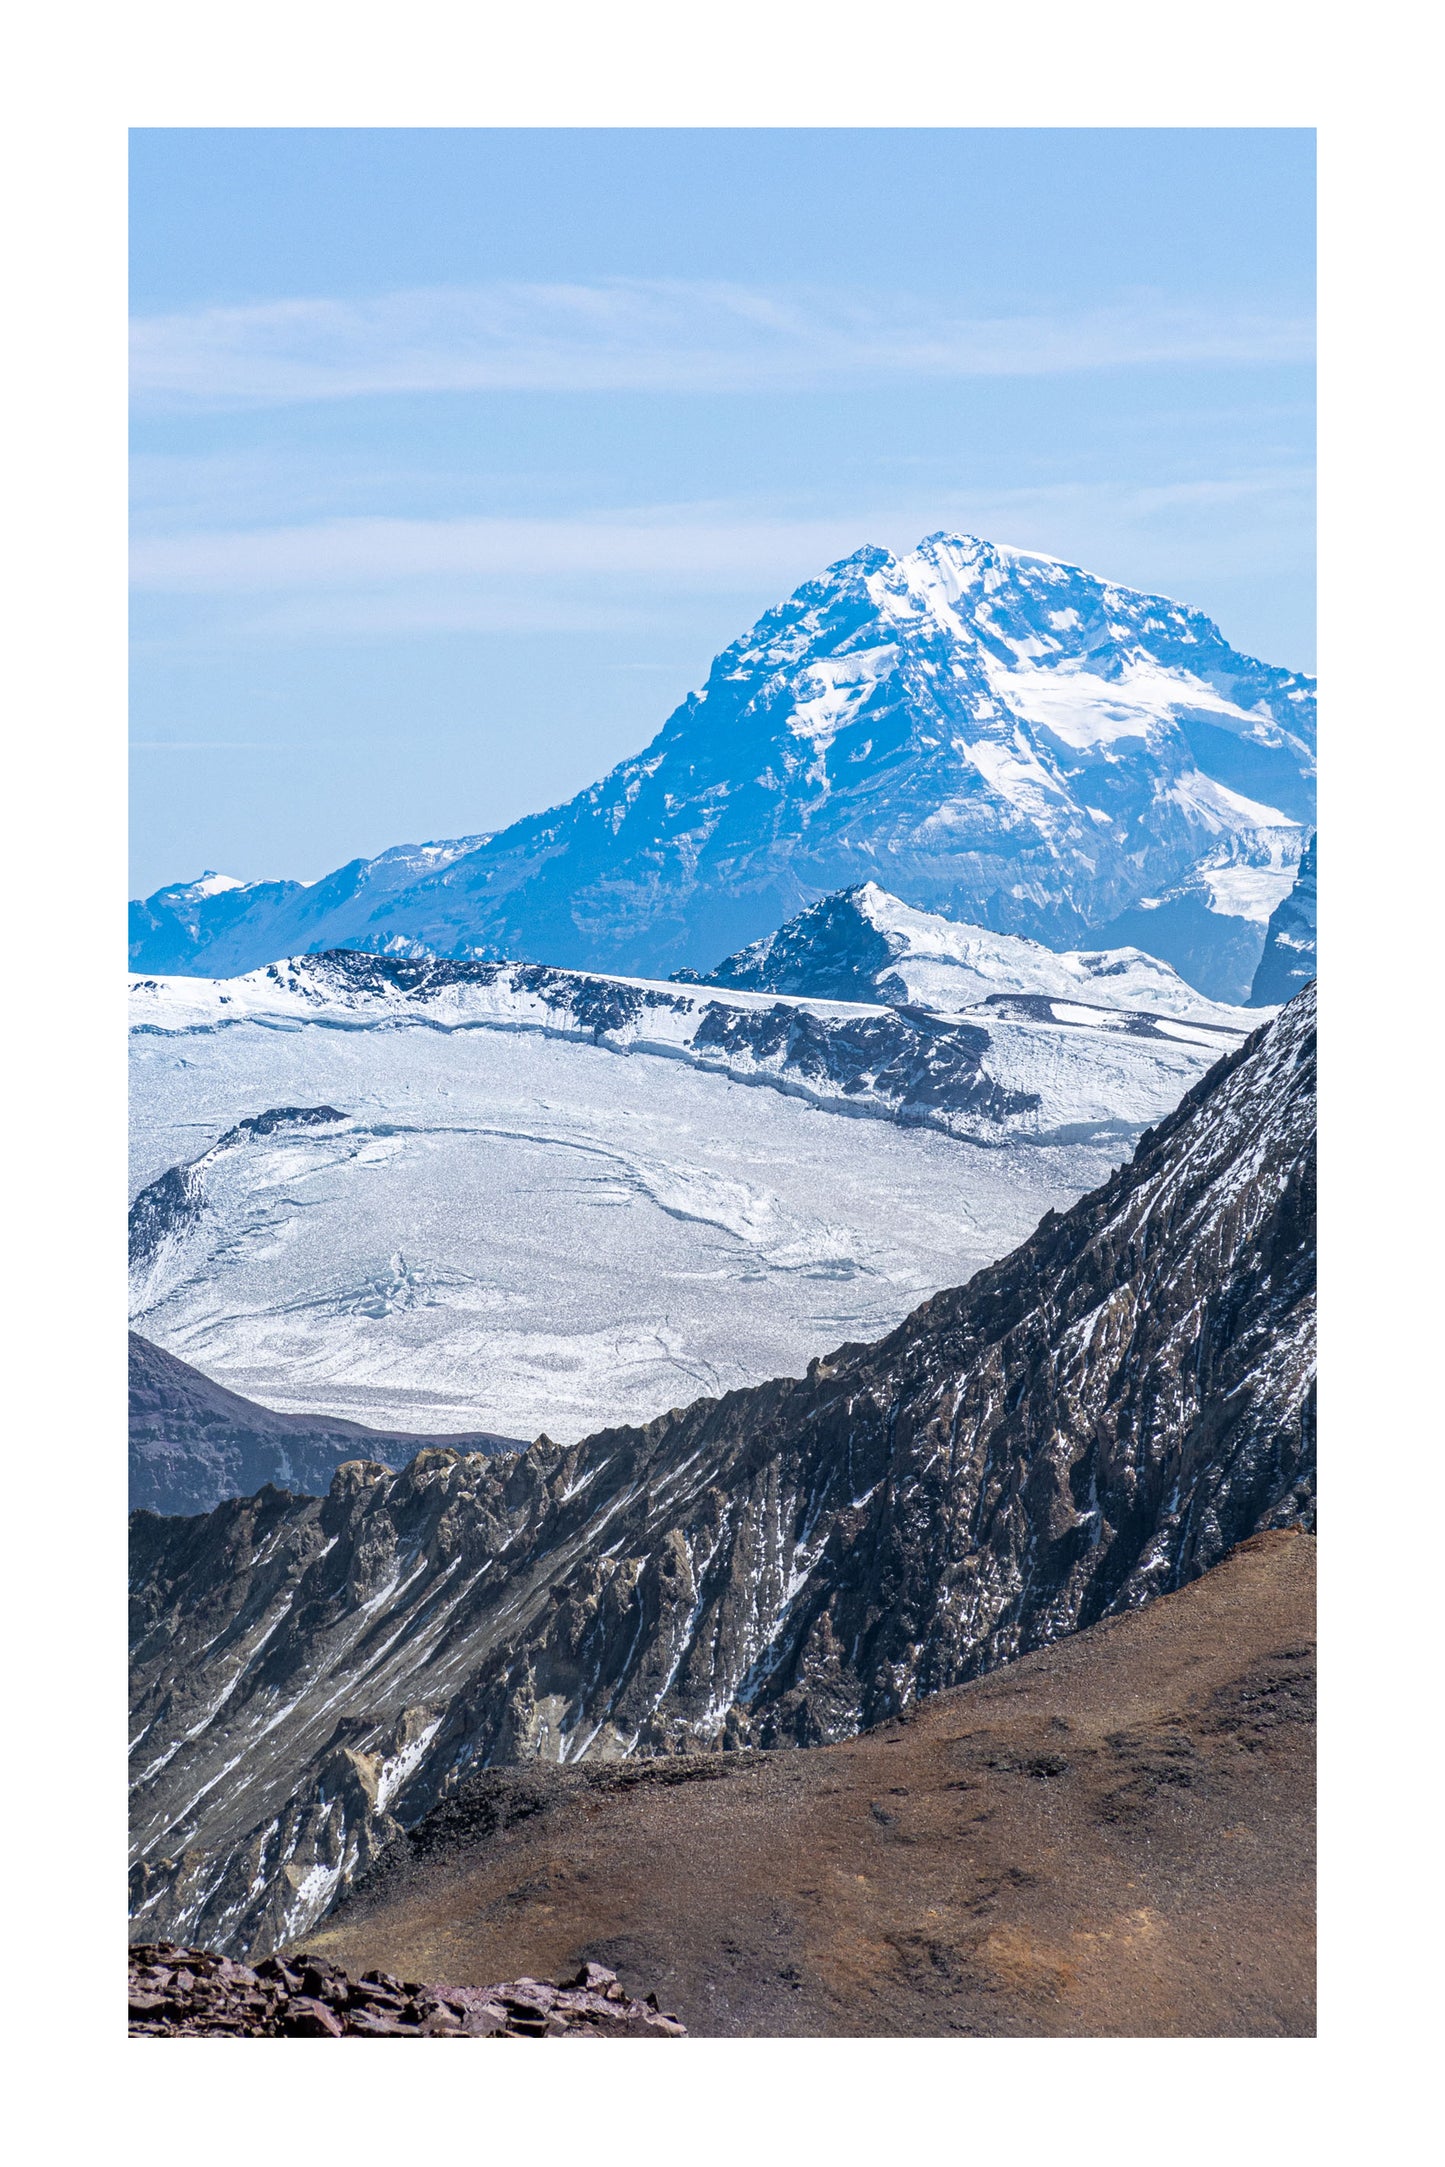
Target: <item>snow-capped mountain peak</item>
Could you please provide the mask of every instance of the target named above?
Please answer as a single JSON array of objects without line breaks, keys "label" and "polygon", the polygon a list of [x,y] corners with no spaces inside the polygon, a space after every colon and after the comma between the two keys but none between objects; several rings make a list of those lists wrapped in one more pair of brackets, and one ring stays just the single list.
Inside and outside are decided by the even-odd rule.
[{"label": "snow-capped mountain peak", "polygon": [[190,898],[199,899],[234,890],[243,889],[250,885],[234,876],[207,870],[183,892]]},{"label": "snow-capped mountain peak", "polygon": [[[717,657],[704,686],[683,700],[650,745],[564,805],[527,818],[438,865],[389,867],[382,888],[351,867],[306,897],[261,895],[222,924],[223,896],[203,907],[217,915],[214,946],[152,939],[158,913],[142,906],[135,966],[236,971],[322,945],[464,957],[512,957],[655,977],[681,966],[703,970],[827,894],[874,879],[911,907],[1066,949],[1140,946],[1172,963],[1213,999],[1247,999],[1269,912],[1287,890],[1314,815],[1312,683],[1234,651],[1210,619],[1168,598],[1136,592],[1069,565],[967,536],[935,534],[901,557],[869,545],[805,583]],[[1269,873],[1263,904],[1253,885],[1202,877],[1236,867]]]},{"label": "snow-capped mountain peak", "polygon": [[179,904],[203,901],[222,894],[246,890],[255,885],[233,876],[208,869],[193,881],[176,884],[157,892]]}]

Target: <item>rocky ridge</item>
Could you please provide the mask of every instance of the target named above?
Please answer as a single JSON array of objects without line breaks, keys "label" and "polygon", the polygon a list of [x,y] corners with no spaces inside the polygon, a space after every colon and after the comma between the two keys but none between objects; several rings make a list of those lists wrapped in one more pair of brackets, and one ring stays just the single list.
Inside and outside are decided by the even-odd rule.
[{"label": "rocky ridge", "polygon": [[324,1957],[300,1953],[268,1958],[253,1968],[208,1951],[161,1943],[132,1945],[129,1954],[129,2032],[132,2037],[244,2037],[518,2038],[522,2037],[661,2038],[687,2035],[676,2018],[660,2010],[655,1995],[638,2002],[627,1995],[610,1969],[590,1962],[562,1984],[527,1978],[485,1987],[427,1986],[374,1969],[355,1979]]},{"label": "rocky ridge", "polygon": [[[345,950],[287,960],[234,981],[138,980],[132,982],[132,1031],[147,1037],[233,1030],[255,1022],[286,1030],[310,1023],[335,1028],[418,1027],[445,1032],[487,1029],[539,1031],[616,1052],[660,1055],[808,1099],[820,1107],[944,1129],[951,1135],[993,1145],[1013,1133],[1042,1141],[1079,1134],[1093,1034],[1110,1033],[1109,1059],[1117,1055],[1120,1032],[1139,1042],[1131,1057],[1135,1075],[1109,1081],[1119,1111],[1094,1123],[1098,1130],[1127,1134],[1141,1097],[1160,1113],[1176,1102],[1181,1078],[1197,1076],[1214,1056],[1238,1044],[1256,1024],[1249,1012],[1190,996],[1171,971],[1154,965],[1162,1000],[1151,1003],[1137,981],[1116,1001],[1107,972],[1078,990],[1066,968],[1053,975],[1057,1004],[1042,990],[1038,973],[998,955],[986,979],[974,972],[974,1008],[962,1013],[895,998],[900,988],[873,991],[867,1003],[851,995],[766,997],[769,989],[656,984],[508,963],[382,958]],[[148,1267],[166,1235],[194,1224],[207,1166],[225,1154],[274,1133],[346,1123],[352,1116],[326,1106],[276,1109],[237,1123],[196,1159],[156,1177],[131,1208],[131,1267]],[[1028,1088],[1035,1067],[1053,1088]],[[1033,943],[998,943],[1046,957]]]},{"label": "rocky ridge", "polygon": [[345,1122],[347,1115],[330,1105],[274,1108],[240,1120],[194,1161],[169,1168],[137,1194],[128,1214],[128,1259],[131,1272],[146,1271],[172,1240],[183,1237],[195,1226],[204,1205],[204,1171],[215,1157],[253,1140]]},{"label": "rocky ridge", "polygon": [[[132,987],[137,1031],[195,1029],[209,1009],[219,1030],[262,1016],[360,1026],[391,1021],[440,1029],[529,1028],[614,1050],[662,1053],[837,1106],[993,1140],[1009,1119],[1039,1112],[1040,1095],[1001,1084],[987,1070],[990,1034],[977,1023],[899,1013],[885,1003],[860,1014],[858,1004],[766,1003],[747,997],[706,998],[671,987],[512,963],[400,960],[342,950],[288,960],[242,979],[205,986],[140,980]],[[148,1265],[167,1231],[193,1223],[203,1169],[213,1156],[285,1127],[317,1126],[349,1118],[334,1108],[282,1108],[238,1123],[194,1162],[168,1171],[136,1199],[131,1218],[131,1265]],[[1242,1036],[1249,1023],[1225,1012],[1221,1028]],[[1159,1043],[1181,1043],[1159,1032]]]},{"label": "rocky ridge", "polygon": [[871,880],[819,901],[775,931],[704,973],[675,973],[680,981],[748,991],[876,1002],[949,1014],[976,1012],[975,1021],[987,1023],[990,1004],[1005,996],[1023,995],[1200,1024],[1249,1030],[1254,1022],[1245,1009],[1206,999],[1171,967],[1139,947],[1058,953],[1035,941],[913,910]]},{"label": "rocky ridge", "polygon": [[384,1846],[477,1769],[534,1758],[561,1760],[840,1740],[933,1693],[1193,1579],[1254,1531],[1313,1520],[1313,989],[1212,1070],[1111,1179],[964,1286],[936,1295],[879,1343],[843,1346],[793,1378],[697,1402],[648,1424],[500,1460],[431,1449],[396,1476],[372,1462],[344,1466],[319,1502],[268,1489],[192,1522],[134,1516],[135,1927],[255,1954],[303,1935]]},{"label": "rocky ridge", "polygon": [[298,1493],[325,1494],[338,1465],[361,1456],[395,1468],[431,1446],[492,1453],[525,1449],[525,1441],[480,1431],[439,1437],[376,1429],[338,1417],[287,1415],[236,1394],[133,1331],[129,1336],[129,1479],[131,1508],[179,1515],[207,1513],[225,1498],[250,1495],[272,1483]]}]

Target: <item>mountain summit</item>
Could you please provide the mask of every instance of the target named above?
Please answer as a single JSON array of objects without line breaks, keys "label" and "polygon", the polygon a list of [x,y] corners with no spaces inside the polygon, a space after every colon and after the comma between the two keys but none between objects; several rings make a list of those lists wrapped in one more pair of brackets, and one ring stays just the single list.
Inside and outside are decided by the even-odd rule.
[{"label": "mountain summit", "polygon": [[909,905],[1059,947],[1137,944],[1177,965],[1213,999],[1245,1000],[1271,911],[1288,891],[1313,817],[1313,682],[1237,653],[1208,618],[1173,601],[1122,588],[1072,566],[965,536],[934,534],[904,557],[865,547],[805,584],[720,655],[647,749],[562,806],[526,819],[381,894],[350,876],[333,909],[313,888],[239,909],[235,890],[208,903],[187,890],[188,941],[168,945],[154,906],[139,906],[135,967],[229,974],[303,950],[342,945],[382,952],[516,958],[654,976],[680,967],[704,970],[827,894],[873,879]]}]

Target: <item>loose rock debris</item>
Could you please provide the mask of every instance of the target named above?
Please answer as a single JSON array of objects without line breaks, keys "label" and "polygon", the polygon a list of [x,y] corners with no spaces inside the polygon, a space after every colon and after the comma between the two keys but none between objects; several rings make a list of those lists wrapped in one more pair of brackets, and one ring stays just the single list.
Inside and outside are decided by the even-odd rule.
[{"label": "loose rock debris", "polygon": [[418,1984],[375,1969],[356,1979],[327,1959],[303,1954],[269,1957],[254,1967],[209,1952],[166,1943],[132,1944],[129,1967],[129,2030],[132,2037],[661,2038],[686,2036],[679,2019],[660,2009],[655,1996],[631,1999],[610,1969],[589,1961],[571,1978],[558,1984],[528,1977],[485,1987]]}]

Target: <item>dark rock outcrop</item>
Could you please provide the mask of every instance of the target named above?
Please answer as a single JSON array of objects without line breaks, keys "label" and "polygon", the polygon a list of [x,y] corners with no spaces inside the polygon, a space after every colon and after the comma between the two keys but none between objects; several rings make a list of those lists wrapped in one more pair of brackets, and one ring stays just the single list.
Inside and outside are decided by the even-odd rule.
[{"label": "dark rock outcrop", "polygon": [[858,908],[859,886],[823,898],[777,929],[717,964],[700,982],[745,990],[805,996],[819,996],[869,1003],[892,997],[883,982],[893,960],[893,949],[886,937]]},{"label": "dark rock outcrop", "polygon": [[537,1757],[558,1760],[841,1740],[933,1693],[1194,1579],[1256,1530],[1313,1522],[1314,1000],[1312,988],[1207,1075],[1111,1179],[964,1286],[936,1295],[876,1345],[839,1347],[805,1375],[695,1403],[646,1425],[502,1460],[432,1449],[394,1476],[373,1462],[343,1466],[322,1502],[265,1491],[189,1523],[134,1516],[135,1924],[238,1951],[261,1951],[304,1934],[381,1847],[479,1768]]},{"label": "dark rock outcrop", "polygon": [[685,2036],[685,2028],[651,1997],[641,2002],[629,1997],[609,1968],[589,1962],[562,1984],[527,1977],[487,1987],[419,1985],[374,1969],[355,1979],[324,1957],[304,1953],[268,1958],[253,1969],[213,1952],[162,1943],[132,1945],[129,1955],[129,2031],[132,2037],[350,2037],[499,2038],[544,2037],[657,2038]]},{"label": "dark rock outcrop", "polygon": [[775,1062],[781,1072],[813,1085],[839,1087],[846,1098],[867,1091],[897,1109],[900,1120],[916,1119],[942,1110],[999,1122],[1039,1107],[1040,1094],[1006,1088],[983,1072],[980,1059],[989,1047],[989,1033],[979,1025],[946,1021],[917,1010],[880,1013],[852,1020],[821,1018],[808,1009],[779,1003],[762,1010],[708,1004],[692,1044],[732,1058],[745,1051],[760,1063]]},{"label": "dark rock outcrop", "polygon": [[128,1258],[132,1272],[151,1266],[169,1241],[183,1238],[199,1220],[205,1201],[203,1174],[207,1164],[217,1156],[255,1138],[264,1139],[282,1131],[327,1126],[347,1120],[346,1114],[330,1106],[274,1108],[240,1120],[195,1160],[168,1169],[139,1192],[130,1207],[128,1225]]},{"label": "dark rock outcrop", "polygon": [[130,1208],[128,1223],[128,1256],[131,1270],[149,1267],[168,1241],[186,1236],[197,1223],[205,1204],[201,1173],[190,1164],[170,1167],[138,1193]]}]

